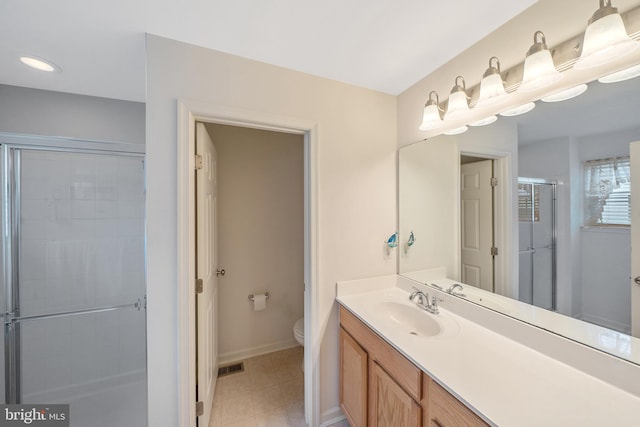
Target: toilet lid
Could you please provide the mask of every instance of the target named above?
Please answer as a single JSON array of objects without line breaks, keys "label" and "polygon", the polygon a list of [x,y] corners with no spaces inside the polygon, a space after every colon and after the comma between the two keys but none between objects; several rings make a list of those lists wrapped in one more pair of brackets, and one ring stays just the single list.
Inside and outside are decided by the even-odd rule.
[{"label": "toilet lid", "polygon": [[300,318],[295,322],[293,330],[294,330],[294,334],[297,336],[303,337],[304,335],[304,318]]}]

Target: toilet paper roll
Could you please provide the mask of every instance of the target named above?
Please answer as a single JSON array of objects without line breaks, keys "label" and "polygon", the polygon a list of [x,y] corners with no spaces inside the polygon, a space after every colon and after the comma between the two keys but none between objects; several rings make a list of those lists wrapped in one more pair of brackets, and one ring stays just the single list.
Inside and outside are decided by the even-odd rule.
[{"label": "toilet paper roll", "polygon": [[266,306],[266,302],[267,296],[263,293],[260,294],[256,294],[255,293],[253,302],[254,306],[254,311],[261,311],[265,310]]}]

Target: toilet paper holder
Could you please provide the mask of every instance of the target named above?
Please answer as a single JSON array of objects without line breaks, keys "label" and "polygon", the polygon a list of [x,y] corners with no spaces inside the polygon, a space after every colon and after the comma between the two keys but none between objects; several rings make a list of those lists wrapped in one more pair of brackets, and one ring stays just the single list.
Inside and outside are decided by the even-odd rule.
[{"label": "toilet paper holder", "polygon": [[[254,294],[249,294],[248,297],[249,300],[253,302],[254,300]],[[264,295],[265,293],[265,299],[269,299],[269,292],[265,292]]]}]

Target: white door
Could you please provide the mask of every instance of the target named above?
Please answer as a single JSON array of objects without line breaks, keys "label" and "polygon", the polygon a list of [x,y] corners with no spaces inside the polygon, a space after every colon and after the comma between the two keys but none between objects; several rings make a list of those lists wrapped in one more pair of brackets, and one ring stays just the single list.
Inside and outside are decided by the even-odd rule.
[{"label": "white door", "polygon": [[631,193],[631,295],[631,315],[632,335],[636,337],[640,337],[640,284],[636,282],[636,278],[640,283],[640,141],[630,144]]},{"label": "white door", "polygon": [[216,220],[217,187],[216,174],[217,161],[215,148],[212,140],[205,127],[202,123],[197,123],[196,136],[196,154],[201,162],[201,168],[197,169],[196,176],[196,226],[197,262],[196,269],[197,279],[202,280],[202,291],[196,295],[197,345],[197,400],[203,404],[204,413],[198,419],[198,426],[203,427],[208,427],[215,389],[217,374],[217,246]]},{"label": "white door", "polygon": [[493,257],[491,250],[493,243],[493,208],[491,180],[492,176],[492,160],[485,160],[461,165],[461,276],[462,282],[489,291],[494,292]]}]

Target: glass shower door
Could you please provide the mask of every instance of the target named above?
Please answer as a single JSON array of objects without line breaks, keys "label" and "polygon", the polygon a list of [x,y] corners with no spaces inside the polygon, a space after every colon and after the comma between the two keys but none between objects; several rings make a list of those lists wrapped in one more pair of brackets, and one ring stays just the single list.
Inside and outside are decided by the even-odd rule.
[{"label": "glass shower door", "polygon": [[9,242],[3,246],[11,255],[5,258],[9,273],[5,279],[6,312],[5,321],[5,399],[7,403],[69,404],[71,427],[103,427],[121,425],[146,426],[146,324],[144,238],[144,165],[142,156],[4,147],[7,186]]},{"label": "glass shower door", "polygon": [[556,251],[555,184],[546,182],[524,180],[520,179],[518,185],[519,235],[519,300],[540,307],[552,310],[556,310]]}]

